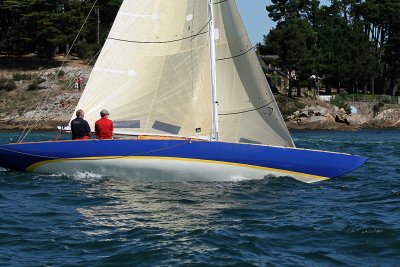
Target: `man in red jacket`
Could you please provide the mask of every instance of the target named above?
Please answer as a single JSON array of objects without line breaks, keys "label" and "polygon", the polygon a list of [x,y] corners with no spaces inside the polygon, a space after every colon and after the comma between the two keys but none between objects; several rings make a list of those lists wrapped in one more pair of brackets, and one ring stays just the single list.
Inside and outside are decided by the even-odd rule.
[{"label": "man in red jacket", "polygon": [[95,122],[95,128],[96,138],[99,139],[112,139],[113,137],[113,124],[112,120],[108,119],[109,113],[106,109],[104,109],[100,112],[101,118]]}]

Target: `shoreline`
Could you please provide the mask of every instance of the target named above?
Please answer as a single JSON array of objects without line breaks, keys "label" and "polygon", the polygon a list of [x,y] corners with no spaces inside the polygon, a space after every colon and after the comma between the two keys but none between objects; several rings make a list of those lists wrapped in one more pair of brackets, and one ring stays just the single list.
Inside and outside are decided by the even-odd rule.
[{"label": "shoreline", "polygon": [[[319,131],[323,130],[342,131],[354,131],[367,129],[376,130],[393,130],[400,129],[400,107],[392,107],[374,115],[371,110],[373,108],[362,108],[363,103],[355,104],[361,111],[357,114],[346,114],[343,109],[339,109],[326,103],[314,103],[314,105],[306,106],[305,108],[298,110],[290,115],[284,117],[286,125],[289,131]],[[8,114],[0,119],[0,130],[13,131],[21,131],[27,128],[28,125],[34,125],[31,130],[38,131],[57,131],[57,126],[67,126],[70,119],[69,115],[74,110],[65,110],[62,112],[56,112],[51,109],[47,109],[47,112],[39,113],[39,117],[35,119],[29,111],[21,114]]]},{"label": "shoreline", "polygon": [[[351,131],[355,131],[372,130],[370,131],[377,130],[400,130],[400,126],[383,126],[379,127],[370,125],[363,127],[348,126],[344,124],[345,125],[341,124],[337,127],[307,127],[304,125],[297,125],[297,127],[288,127],[289,132],[306,131]],[[22,131],[25,129],[27,121],[21,121],[12,123],[6,122],[0,122],[0,132],[15,132]],[[61,121],[47,121],[50,123],[46,126],[42,124],[33,127],[32,131],[48,132],[58,131],[57,126],[64,126],[69,122]]]},{"label": "shoreline", "polygon": [[[0,69],[0,76],[15,82],[15,88],[10,90],[0,90],[0,131],[23,131],[28,124],[35,124],[32,131],[57,131],[57,126],[66,126],[70,119],[83,91],[75,90],[72,83],[78,74],[84,81],[88,80],[91,70],[84,62],[78,59],[69,59],[63,69],[63,74],[55,78],[54,74],[59,70],[52,65],[46,66],[42,62],[26,58],[24,62],[9,59],[14,68]],[[400,102],[395,104],[378,106],[376,111],[376,106],[383,103],[367,102],[346,102],[357,109],[357,114],[350,114],[343,109],[336,106],[332,103],[306,97],[296,98],[289,98],[279,92],[275,98],[289,131],[318,131],[322,130],[343,131],[352,131],[368,129],[387,130],[393,130],[400,129]],[[50,96],[43,102],[44,95]],[[32,85],[36,85],[33,91]],[[42,108],[37,111],[38,106]]]}]

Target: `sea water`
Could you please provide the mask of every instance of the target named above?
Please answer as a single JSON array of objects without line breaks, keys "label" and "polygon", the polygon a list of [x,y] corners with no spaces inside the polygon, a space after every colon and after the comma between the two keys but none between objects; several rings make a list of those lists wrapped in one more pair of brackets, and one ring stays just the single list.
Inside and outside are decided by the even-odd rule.
[{"label": "sea water", "polygon": [[[72,177],[57,175],[41,175],[0,169],[0,266],[240,266],[331,266],[336,265],[359,266],[400,266],[400,131],[358,131],[352,132],[314,131],[291,133],[298,147],[351,153],[369,157],[369,161],[361,168],[343,177],[314,184],[305,184],[288,177],[279,178],[271,177],[256,181],[226,182],[155,183],[133,182],[114,177],[103,177],[88,173],[82,173]],[[31,140],[55,139],[56,133],[34,133],[27,137]],[[0,144],[17,137],[17,133],[0,133]]]}]

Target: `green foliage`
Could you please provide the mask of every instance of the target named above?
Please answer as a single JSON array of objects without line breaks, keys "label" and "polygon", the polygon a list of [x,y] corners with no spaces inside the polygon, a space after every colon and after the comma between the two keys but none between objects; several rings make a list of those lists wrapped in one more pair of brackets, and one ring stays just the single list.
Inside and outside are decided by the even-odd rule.
[{"label": "green foliage", "polygon": [[380,97],[380,102],[382,102],[384,104],[389,104],[394,103],[396,102],[394,98],[394,97],[388,95],[384,95]]},{"label": "green foliage", "polygon": [[62,78],[60,77],[64,77],[65,73],[65,71],[63,70],[61,70],[57,72],[57,77]]},{"label": "green foliage", "polygon": [[282,115],[287,116],[291,115],[292,114],[296,111],[305,108],[306,105],[300,102],[296,99],[281,95],[279,95],[275,97],[275,99],[282,114]]},{"label": "green foliage", "polygon": [[345,92],[342,92],[338,93],[335,97],[335,99],[343,101],[349,101],[351,99],[349,95]]},{"label": "green foliage", "polygon": [[398,98],[394,96],[386,95],[380,95],[360,94],[352,94],[346,96],[346,100],[350,101],[363,102],[381,102],[387,104],[397,104],[398,102]]},{"label": "green foliage", "polygon": [[376,103],[373,107],[373,111],[375,117],[381,110],[385,105],[385,103],[381,102]]},{"label": "green foliage", "polygon": [[369,91],[380,94],[385,93],[395,95],[400,84],[400,19],[400,0],[387,0],[383,1],[371,0],[360,1],[356,0],[336,1],[331,0],[331,5],[320,5],[320,1],[314,0],[272,0],[267,9],[269,17],[277,22],[277,26],[264,38],[264,46],[259,50],[262,55],[271,54],[280,56],[275,65],[286,72],[295,69],[298,73],[299,84],[306,82],[310,74],[314,74],[320,77],[324,77],[324,83],[327,87],[346,88],[348,92],[364,92]]},{"label": "green foliage", "polygon": [[[30,0],[19,1],[15,0],[5,0],[0,2],[0,52],[13,53],[13,54],[22,55],[30,53],[36,53],[41,56],[50,58],[56,53],[64,53],[72,44],[76,35],[81,27],[93,4],[93,1],[72,0],[56,1]],[[82,47],[78,49],[73,49],[72,52],[81,55],[91,55],[97,52],[92,52],[94,43],[99,48],[107,36],[122,0],[98,0],[95,10],[99,9],[99,13],[95,12],[90,13],[89,18],[78,39],[79,42],[82,42],[89,47],[85,48],[89,52],[82,53]],[[100,21],[100,40],[97,40],[97,15],[99,15]]]},{"label": "green foliage", "polygon": [[336,95],[335,97],[331,99],[330,103],[335,106],[336,106],[340,109],[342,108],[345,110],[346,114],[351,114],[351,110],[350,105],[346,102],[348,99],[348,98],[347,94],[343,93]]},{"label": "green foliage", "polygon": [[100,49],[101,48],[100,45],[96,44],[97,43],[91,44],[89,44],[83,41],[82,42],[78,42],[75,47],[75,51],[78,57],[87,58],[89,59],[93,57]]},{"label": "green foliage", "polygon": [[12,79],[8,79],[4,77],[0,78],[0,90],[12,91],[13,90],[17,88],[15,81]]},{"label": "green foliage", "polygon": [[273,21],[278,22],[285,21],[283,20],[298,18],[296,19],[304,18],[310,15],[316,1],[312,0],[272,0],[271,5],[267,6],[267,11],[269,12],[269,16]]},{"label": "green foliage", "polygon": [[38,90],[38,86],[37,82],[32,82],[34,83],[29,84],[27,90],[29,91],[33,91]]},{"label": "green foliage", "polygon": [[39,77],[37,78],[30,84],[28,86],[27,90],[29,91],[33,91],[37,90],[42,89],[39,85],[45,81],[45,79]]},{"label": "green foliage", "polygon": [[271,73],[273,74],[269,74],[270,80],[271,78],[271,82],[270,86],[272,87],[276,87],[277,88],[282,86],[282,81],[281,76],[275,73]]},{"label": "green foliage", "polygon": [[13,80],[16,81],[26,80],[30,80],[32,79],[32,75],[27,73],[14,73],[13,76]]}]

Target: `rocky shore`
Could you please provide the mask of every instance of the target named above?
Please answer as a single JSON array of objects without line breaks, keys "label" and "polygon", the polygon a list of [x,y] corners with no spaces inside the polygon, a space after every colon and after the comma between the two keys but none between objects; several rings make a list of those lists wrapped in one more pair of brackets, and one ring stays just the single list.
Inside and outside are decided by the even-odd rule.
[{"label": "rocky shore", "polygon": [[74,88],[74,79],[79,76],[83,78],[85,84],[90,74],[91,66],[78,59],[71,59],[65,62],[63,67],[60,68],[63,58],[56,59],[50,62],[39,62],[34,58],[19,58],[17,59],[0,57],[0,79],[16,86],[0,90],[0,130],[23,130],[31,126],[35,130],[54,130],[58,126],[63,126],[67,125],[80,98],[82,91],[79,91]]},{"label": "rocky shore", "polygon": [[347,114],[345,110],[336,106],[327,104],[323,106],[317,104],[314,106],[307,106],[304,108],[293,113],[293,114],[284,118],[289,129],[304,130],[346,130],[369,129],[393,129],[400,128],[400,105],[394,105],[374,115],[374,103],[356,102],[350,102],[349,104],[357,111],[352,114]]},{"label": "rocky shore", "polygon": [[[291,130],[347,130],[370,129],[400,129],[400,105],[396,108],[390,108],[382,111],[374,116],[373,109],[373,103],[352,103],[352,106],[357,107],[357,114],[346,114],[345,110],[337,107],[328,105],[322,106],[317,104],[314,106],[308,106],[300,110],[294,112],[292,115],[284,117],[287,127]],[[66,126],[72,114],[74,107],[65,108],[60,110],[58,101],[54,107],[46,110],[40,111],[34,116],[33,115],[33,110],[20,114],[10,112],[0,113],[0,130],[19,130],[23,129],[28,125],[35,123],[34,129],[39,130],[54,130],[58,126]],[[69,96],[76,103],[80,93],[76,93]],[[37,122],[31,117],[41,117]]]}]

